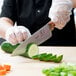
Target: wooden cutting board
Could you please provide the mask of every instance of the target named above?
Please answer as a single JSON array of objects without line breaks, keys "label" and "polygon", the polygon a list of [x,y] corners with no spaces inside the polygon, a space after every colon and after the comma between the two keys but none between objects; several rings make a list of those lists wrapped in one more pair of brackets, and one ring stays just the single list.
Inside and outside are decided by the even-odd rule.
[{"label": "wooden cutting board", "polygon": [[59,55],[62,54],[63,54],[64,58],[63,56],[63,61],[62,62],[57,64],[58,63],[48,62],[43,62],[38,60],[34,60],[19,56],[11,56],[11,54],[8,54],[3,51],[0,49],[0,64],[10,64],[12,67],[10,73],[9,73],[5,76],[44,76],[42,73],[42,69],[47,68],[49,68],[53,66],[56,66],[64,62],[67,63],[76,63],[76,47],[54,47],[48,46],[50,47],[46,47],[42,46],[44,47],[39,47],[39,53],[44,53],[45,52],[50,53],[48,52]]}]

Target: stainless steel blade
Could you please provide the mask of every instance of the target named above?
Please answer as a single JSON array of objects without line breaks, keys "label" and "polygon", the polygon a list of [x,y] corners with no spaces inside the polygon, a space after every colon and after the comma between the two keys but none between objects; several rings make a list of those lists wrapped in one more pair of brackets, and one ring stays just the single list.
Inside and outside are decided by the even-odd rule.
[{"label": "stainless steel blade", "polygon": [[47,24],[44,26],[36,32],[29,38],[22,43],[14,50],[12,54],[13,56],[17,55],[21,55],[21,54],[25,53],[26,49],[26,45],[29,43],[32,43],[33,42],[37,44],[38,45],[42,44],[44,42],[50,38],[51,36],[52,38],[52,33],[49,25]]}]

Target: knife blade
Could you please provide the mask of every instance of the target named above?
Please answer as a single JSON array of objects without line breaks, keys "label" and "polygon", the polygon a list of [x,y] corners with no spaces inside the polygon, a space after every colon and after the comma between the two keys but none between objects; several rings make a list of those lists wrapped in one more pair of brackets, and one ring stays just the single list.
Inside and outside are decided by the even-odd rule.
[{"label": "knife blade", "polygon": [[35,43],[38,45],[42,44],[44,42],[50,38],[51,36],[52,38],[52,32],[49,24],[48,23],[45,25],[36,32],[29,38],[23,42],[13,51],[12,56],[20,55],[24,53],[25,53],[27,44],[34,42]]}]

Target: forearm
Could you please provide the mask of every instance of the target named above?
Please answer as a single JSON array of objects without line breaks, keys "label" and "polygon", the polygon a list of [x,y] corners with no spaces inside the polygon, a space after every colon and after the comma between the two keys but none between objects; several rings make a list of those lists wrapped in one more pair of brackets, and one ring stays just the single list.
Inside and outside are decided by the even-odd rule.
[{"label": "forearm", "polygon": [[76,8],[76,0],[71,0],[73,4],[73,8]]},{"label": "forearm", "polygon": [[5,34],[7,29],[10,27],[12,27],[13,23],[13,21],[8,18],[4,17],[3,17],[1,18],[0,19],[0,36],[3,38],[5,38]]}]

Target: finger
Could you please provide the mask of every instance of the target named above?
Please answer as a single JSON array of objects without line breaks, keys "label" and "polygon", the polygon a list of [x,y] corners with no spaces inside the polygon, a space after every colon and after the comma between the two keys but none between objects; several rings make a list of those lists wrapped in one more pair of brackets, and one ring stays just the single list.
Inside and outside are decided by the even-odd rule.
[{"label": "finger", "polygon": [[12,26],[11,28],[9,28],[6,32],[6,39],[9,43],[14,44],[18,43],[17,42],[16,38],[14,34],[14,30]]},{"label": "finger", "polygon": [[[9,40],[11,41],[12,41],[13,44],[17,44],[18,42],[16,37],[14,33],[13,33],[9,35]],[[11,39],[12,40],[10,40],[10,39]]]},{"label": "finger", "polygon": [[25,40],[31,36],[31,33],[30,32],[26,27],[22,26],[18,26],[19,30],[22,32],[24,40]]},{"label": "finger", "polygon": [[21,31],[16,27],[14,32],[17,40],[19,43],[23,41],[24,39]]},{"label": "finger", "polygon": [[20,31],[22,32],[23,38],[25,41],[28,37],[28,35],[26,30],[25,29],[21,29],[20,27]]},{"label": "finger", "polygon": [[13,34],[10,34],[8,40],[10,41],[8,42],[14,45],[18,43],[17,39],[16,38]]},{"label": "finger", "polygon": [[22,32],[24,40],[26,40],[28,37],[27,32],[23,32],[23,34]]}]

